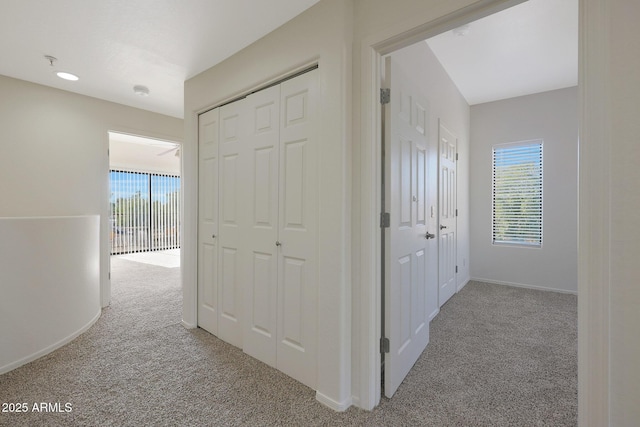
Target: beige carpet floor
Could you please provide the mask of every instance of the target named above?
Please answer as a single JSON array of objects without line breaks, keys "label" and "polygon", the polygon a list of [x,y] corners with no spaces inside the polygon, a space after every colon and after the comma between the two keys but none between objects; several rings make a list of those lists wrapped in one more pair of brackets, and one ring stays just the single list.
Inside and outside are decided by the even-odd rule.
[{"label": "beige carpet floor", "polygon": [[[576,296],[471,282],[448,302],[431,324],[431,342],[392,400],[384,398],[375,410],[368,412],[352,408],[343,413],[336,413],[317,402],[313,391],[200,329],[188,330],[181,326],[181,293],[178,268],[168,268],[114,258],[112,286],[113,301],[93,328],[66,346],[38,360],[0,376],[0,403],[28,403],[28,413],[0,413],[0,426],[320,426],[573,426],[577,424],[577,365]],[[49,407],[63,409],[55,412],[36,412],[31,409],[42,402],[53,403]]]}]

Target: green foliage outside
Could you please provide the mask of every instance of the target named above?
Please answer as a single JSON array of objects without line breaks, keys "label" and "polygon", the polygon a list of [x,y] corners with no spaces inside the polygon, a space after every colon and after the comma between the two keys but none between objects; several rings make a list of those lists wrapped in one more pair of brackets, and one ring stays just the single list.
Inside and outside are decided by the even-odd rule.
[{"label": "green foliage outside", "polygon": [[494,166],[493,215],[493,234],[494,242],[501,243],[516,243],[536,245],[541,245],[542,227],[542,194],[541,163],[538,159],[525,163],[503,162]]}]

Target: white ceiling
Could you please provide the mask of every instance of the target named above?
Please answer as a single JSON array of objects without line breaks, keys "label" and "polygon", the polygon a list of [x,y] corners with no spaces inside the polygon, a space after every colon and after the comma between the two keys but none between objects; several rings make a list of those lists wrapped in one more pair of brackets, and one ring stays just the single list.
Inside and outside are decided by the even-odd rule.
[{"label": "white ceiling", "polygon": [[[211,67],[275,29],[311,6],[319,0],[34,0],[0,0],[0,74],[176,117],[183,117],[183,82]],[[428,42],[470,104],[569,86],[577,85],[577,0],[532,0],[472,24],[466,37],[453,36],[449,31]],[[81,77],[77,82],[64,81],[54,76],[53,69],[71,72]],[[146,85],[150,90],[149,97],[141,97],[133,93],[133,85]],[[43,55],[51,55],[59,59],[52,68]]]},{"label": "white ceiling", "polygon": [[428,40],[429,45],[462,94],[470,105],[568,87],[578,85],[578,0],[530,0],[521,4],[469,24],[467,35],[461,36],[449,31]]},{"label": "white ceiling", "polygon": [[171,142],[139,137],[120,133],[109,132],[109,160],[111,169],[128,170],[146,172],[151,172],[166,173],[176,175],[180,175],[180,168],[179,145]]},{"label": "white ceiling", "polygon": [[[144,109],[177,117],[183,117],[183,82],[209,68],[260,38],[315,4],[319,0],[0,0],[0,74]],[[55,76],[43,55],[52,55],[58,59],[55,68],[77,74],[81,79],[76,82],[64,81]],[[133,85],[146,85],[150,90],[149,97],[141,97],[133,93]]]}]

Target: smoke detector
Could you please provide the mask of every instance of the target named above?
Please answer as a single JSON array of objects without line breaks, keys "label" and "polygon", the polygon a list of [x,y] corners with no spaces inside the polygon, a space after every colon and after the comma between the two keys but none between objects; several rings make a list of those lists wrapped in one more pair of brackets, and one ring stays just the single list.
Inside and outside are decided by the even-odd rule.
[{"label": "smoke detector", "polygon": [[135,85],[133,88],[134,93],[140,96],[144,97],[148,96],[150,92],[148,88],[148,87],[141,85]]}]

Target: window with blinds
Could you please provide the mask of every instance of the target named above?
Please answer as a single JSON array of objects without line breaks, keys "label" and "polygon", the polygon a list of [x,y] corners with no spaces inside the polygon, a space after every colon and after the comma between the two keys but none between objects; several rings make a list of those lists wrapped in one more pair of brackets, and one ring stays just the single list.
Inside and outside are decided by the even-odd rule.
[{"label": "window with blinds", "polygon": [[111,254],[117,254],[172,249],[180,247],[180,176],[128,171],[110,170],[110,190]]},{"label": "window with blinds", "polygon": [[542,245],[543,161],[543,145],[542,140],[494,145],[493,150],[493,168],[492,238],[493,244],[503,244],[539,247]]}]

